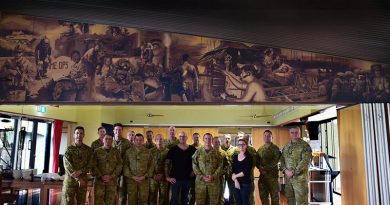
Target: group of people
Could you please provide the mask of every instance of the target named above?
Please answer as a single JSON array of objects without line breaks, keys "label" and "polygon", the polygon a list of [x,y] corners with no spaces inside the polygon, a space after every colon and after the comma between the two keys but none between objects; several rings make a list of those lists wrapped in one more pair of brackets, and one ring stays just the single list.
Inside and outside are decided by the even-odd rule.
[{"label": "group of people", "polygon": [[236,148],[231,143],[231,135],[225,135],[222,145],[220,138],[209,133],[203,134],[203,145],[200,144],[200,136],[197,132],[192,135],[193,144],[187,144],[188,137],[185,132],[179,132],[177,139],[175,127],[168,127],[168,138],[164,139],[160,133],[154,136],[152,131],[146,131],[146,143],[143,134],[139,133],[129,132],[126,138],[122,137],[123,126],[117,122],[114,126],[114,136],[106,132],[105,128],[99,127],[98,132],[99,138],[92,143],[91,147],[84,144],[83,139],[85,134],[83,127],[76,127],[74,131],[74,143],[68,147],[64,156],[65,174],[62,195],[62,204],[73,204],[76,200],[78,204],[85,204],[88,176],[93,175],[94,199],[94,204],[116,204],[118,194],[120,204],[163,205],[167,204],[174,205],[178,204],[217,205],[225,203],[224,192],[227,184],[229,192],[229,204],[246,205],[255,204],[254,195],[254,168],[258,168],[260,172],[259,183],[259,194],[263,205],[271,204],[275,205],[279,204],[279,170],[284,173],[286,180],[285,192],[289,205],[303,205],[308,204],[308,167],[311,160],[311,147],[300,138],[300,127],[293,127],[289,129],[291,141],[280,151],[279,147],[272,142],[272,131],[266,130],[263,134],[264,145],[257,150],[249,145],[249,135],[240,132]]}]

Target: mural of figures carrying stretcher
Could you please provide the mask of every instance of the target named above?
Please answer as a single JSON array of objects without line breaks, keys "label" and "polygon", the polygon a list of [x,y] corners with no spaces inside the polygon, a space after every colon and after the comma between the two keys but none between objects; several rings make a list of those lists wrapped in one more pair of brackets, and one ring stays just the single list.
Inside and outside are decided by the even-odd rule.
[{"label": "mural of figures carrying stretcher", "polygon": [[221,103],[302,102],[388,102],[390,97],[389,77],[390,73],[390,65],[336,57],[289,49],[265,47],[253,44],[227,41],[204,37],[163,32],[149,31],[105,25],[53,20],[17,15],[4,15],[0,23],[0,103],[22,103],[45,102],[49,103],[70,102],[124,102],[137,103],[158,102]]}]

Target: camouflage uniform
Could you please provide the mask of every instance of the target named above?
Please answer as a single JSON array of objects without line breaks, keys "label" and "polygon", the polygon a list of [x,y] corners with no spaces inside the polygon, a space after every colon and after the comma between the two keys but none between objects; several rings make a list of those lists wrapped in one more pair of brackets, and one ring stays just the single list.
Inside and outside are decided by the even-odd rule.
[{"label": "camouflage uniform", "polygon": [[[64,158],[65,174],[65,178],[63,183],[62,196],[61,204],[64,205],[73,204],[74,198],[76,194],[77,205],[84,205],[86,200],[86,195],[87,187],[86,185],[88,181],[87,173],[90,171],[92,159],[93,154],[91,148],[84,144],[80,145],[81,146],[72,145],[68,147],[65,153]],[[82,172],[78,178],[83,179],[85,183],[85,187],[79,187],[79,184],[77,180],[70,175],[76,170],[81,170]]]},{"label": "camouflage uniform", "polygon": [[258,160],[258,155],[256,149],[253,147],[248,145],[247,150],[251,155],[252,156],[253,164],[253,168],[251,172],[251,177],[253,182],[251,183],[253,183],[252,188],[253,189],[251,193],[250,194],[250,204],[253,205],[255,204],[254,189],[255,189],[254,180],[254,173],[253,175],[254,167],[255,167]]},{"label": "camouflage uniform", "polygon": [[279,205],[279,197],[278,168],[278,164],[281,154],[279,147],[272,143],[267,147],[264,145],[258,149],[257,153],[258,155],[257,167],[259,170],[263,170],[267,173],[261,173],[259,178],[258,185],[260,198],[263,205],[269,205],[269,196],[271,196],[271,205]]},{"label": "camouflage uniform", "polygon": [[98,140],[93,141],[91,145],[91,148],[93,152],[98,148],[103,146],[104,145],[102,141],[100,139],[96,139]]},{"label": "camouflage uniform", "polygon": [[[123,171],[118,179],[119,181],[118,193],[119,191],[119,200],[121,205],[126,205],[127,203],[127,187],[126,177],[123,177]],[[113,144],[112,146],[117,149],[118,149],[122,157],[122,161],[124,161],[124,157],[126,150],[133,146],[132,145],[129,140],[123,138],[122,137],[120,141],[113,140]]]},{"label": "camouflage uniform", "polygon": [[[116,195],[117,177],[121,174],[122,170],[122,158],[119,152],[116,148],[112,148],[107,150],[102,147],[95,149],[94,155],[94,159],[95,165],[93,170],[93,174],[95,178],[94,181],[94,199],[95,205],[105,204],[106,205],[115,205]],[[104,181],[100,178],[105,175],[111,175],[113,178],[113,180],[107,183],[103,182]]]},{"label": "camouflage uniform", "polygon": [[288,202],[288,205],[293,205],[297,204],[302,205],[308,205],[308,170],[312,155],[311,146],[300,138],[297,142],[290,142],[284,147],[282,151],[281,162],[281,168],[283,171],[286,169],[293,171],[293,175],[291,178],[286,176],[286,184],[285,191]]},{"label": "camouflage uniform", "polygon": [[145,145],[144,143],[145,148],[149,149],[156,148],[156,145],[153,143],[146,142]]},{"label": "camouflage uniform", "polygon": [[[195,198],[196,200],[195,193],[195,176],[193,177],[191,177],[190,182],[191,183],[189,193],[189,197],[188,195],[189,201],[189,205],[194,205],[195,203]],[[193,146],[197,149],[198,149],[203,146],[199,144],[196,148],[195,143],[193,143],[192,146]]]},{"label": "camouflage uniform", "polygon": [[[195,184],[196,188],[195,192],[196,196],[196,204],[205,205],[208,198],[210,205],[215,205],[219,204],[220,200],[219,196],[220,192],[220,177],[223,172],[223,162],[222,157],[218,151],[214,149],[211,149],[207,152],[204,147],[200,147],[194,154],[192,158],[193,170],[196,176],[196,180]],[[202,177],[206,175],[210,175],[214,177],[214,180],[211,182],[207,182],[203,181]]]},{"label": "camouflage uniform", "polygon": [[165,146],[168,150],[170,149],[176,145],[180,144],[179,143],[179,141],[176,137],[173,141],[172,143],[172,141],[168,139],[164,139],[163,144],[164,144],[164,148]]},{"label": "camouflage uniform", "polygon": [[152,162],[154,167],[152,175],[153,176],[157,174],[163,174],[163,177],[161,181],[157,181],[152,177],[150,180],[149,202],[149,205],[153,205],[157,204],[157,194],[159,197],[158,196],[159,205],[167,205],[169,201],[169,196],[168,183],[165,179],[164,168],[164,164],[167,157],[168,151],[168,149],[164,148],[162,150],[158,150],[156,147],[150,150],[153,158]]},{"label": "camouflage uniform", "polygon": [[232,165],[229,165],[228,155],[227,154],[223,149],[219,148],[219,152],[222,158],[223,162],[223,169],[222,173],[220,177],[220,194],[219,192],[220,204],[223,205],[224,203],[224,193],[226,181],[227,178],[230,177],[231,177],[231,175],[229,176],[229,173],[228,168]]},{"label": "camouflage uniform", "polygon": [[[128,205],[137,205],[139,201],[143,205],[148,205],[149,185],[149,179],[152,175],[154,167],[152,163],[152,156],[149,150],[142,146],[138,151],[134,146],[126,151],[124,161],[123,173],[126,178],[127,176]],[[145,176],[145,180],[140,183],[135,182],[132,178],[134,176]]]},{"label": "camouflage uniform", "polygon": [[[233,192],[234,188],[234,183],[231,178],[232,174],[232,167],[233,155],[238,153],[238,149],[235,147],[231,145],[227,148],[223,145],[221,145],[221,149],[225,151],[227,155],[228,163],[228,168],[227,168],[225,176],[228,176],[224,179],[226,179],[228,185],[229,195],[229,203],[232,205],[236,205],[235,200]],[[224,191],[226,187],[226,184],[225,183],[223,189]]]}]

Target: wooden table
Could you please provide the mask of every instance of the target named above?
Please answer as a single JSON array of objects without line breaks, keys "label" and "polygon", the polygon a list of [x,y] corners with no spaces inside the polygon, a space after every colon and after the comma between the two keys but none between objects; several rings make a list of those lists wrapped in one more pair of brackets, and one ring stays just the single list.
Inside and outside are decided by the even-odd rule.
[{"label": "wooden table", "polygon": [[[6,188],[10,188],[11,190],[15,190],[36,189],[40,189],[40,205],[47,205],[48,203],[49,190],[52,189],[59,189],[61,190],[63,185],[63,181],[47,181],[43,182],[36,180],[32,181],[22,180],[3,180],[1,186]],[[93,191],[92,190],[92,183],[88,183],[88,188],[89,196],[87,199],[89,198],[89,201],[93,200],[93,197],[91,197]]]}]

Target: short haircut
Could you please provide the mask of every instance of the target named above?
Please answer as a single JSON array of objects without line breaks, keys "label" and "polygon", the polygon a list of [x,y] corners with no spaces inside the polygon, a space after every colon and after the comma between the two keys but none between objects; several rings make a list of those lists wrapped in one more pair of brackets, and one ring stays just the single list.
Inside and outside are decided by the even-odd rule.
[{"label": "short haircut", "polygon": [[290,129],[288,130],[295,129],[296,129],[300,132],[301,132],[301,128],[298,126],[293,126],[288,128]]},{"label": "short haircut", "polygon": [[144,140],[144,138],[143,134],[139,133],[138,132],[135,136],[135,138],[138,137],[142,137]]},{"label": "short haircut", "polygon": [[197,132],[193,133],[193,137],[195,135],[201,135]]},{"label": "short haircut", "polygon": [[113,126],[114,128],[118,126],[119,127],[123,128],[123,125],[120,123],[115,123]]},{"label": "short haircut", "polygon": [[85,128],[81,126],[77,126],[74,130],[74,132],[77,130],[81,130],[86,131],[83,129]]},{"label": "short haircut", "polygon": [[148,130],[147,132],[146,130],[146,134],[151,133],[153,134],[153,131],[152,130]]},{"label": "short haircut", "polygon": [[172,127],[173,128],[175,132],[176,130],[177,129],[173,126],[171,126],[169,127],[168,128],[169,131]]},{"label": "short haircut", "polygon": [[210,133],[206,133],[203,135],[203,139],[204,139],[206,135],[210,135],[212,139],[213,137],[214,136]]},{"label": "short haircut", "polygon": [[112,138],[113,138],[113,135],[109,134],[111,133],[107,133],[103,136],[106,137],[104,136],[108,136]]},{"label": "short haircut", "polygon": [[99,131],[102,129],[106,129],[102,126],[98,128],[98,132]]},{"label": "short haircut", "polygon": [[268,129],[264,131],[263,134],[267,132],[271,134],[272,136],[273,133],[269,130]]}]

